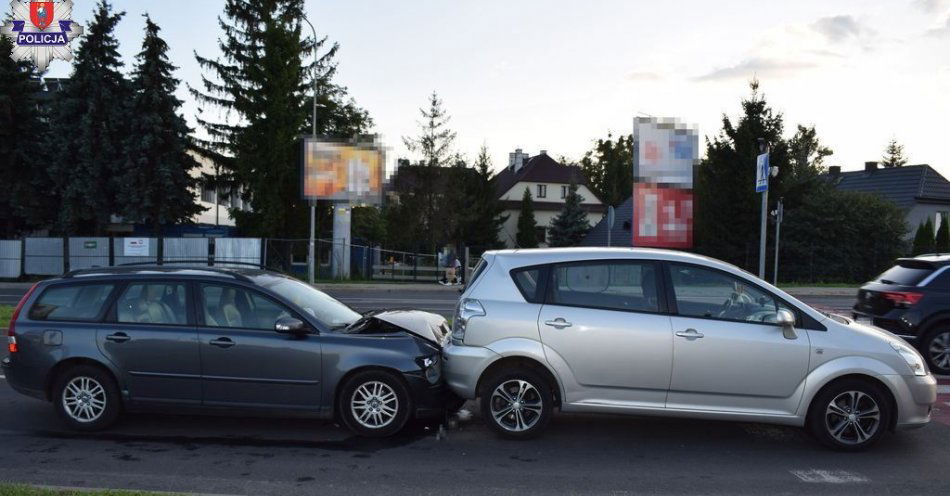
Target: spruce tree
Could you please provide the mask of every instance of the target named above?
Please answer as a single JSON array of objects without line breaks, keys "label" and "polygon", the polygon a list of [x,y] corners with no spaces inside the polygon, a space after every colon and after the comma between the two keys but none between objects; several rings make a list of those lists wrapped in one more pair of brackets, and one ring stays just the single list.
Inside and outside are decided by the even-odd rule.
[{"label": "spruce tree", "polygon": [[118,211],[128,221],[137,221],[149,225],[156,236],[160,236],[163,224],[188,222],[203,209],[196,201],[195,192],[199,182],[189,173],[199,165],[187,151],[190,145],[189,129],[186,122],[178,113],[182,102],[174,96],[179,81],[172,76],[176,68],[167,58],[168,45],[159,35],[160,28],[146,15],[145,36],[132,78],[133,94],[130,107],[133,116],[125,145],[126,157],[125,167],[120,177],[117,195]]},{"label": "spruce tree", "polygon": [[122,169],[125,162],[124,144],[128,137],[130,120],[127,110],[130,94],[129,84],[121,72],[122,64],[114,31],[124,12],[115,13],[107,0],[100,0],[94,14],[75,53],[73,72],[54,105],[51,126],[54,155],[51,165],[51,174],[55,181],[56,191],[61,197],[58,223],[61,230],[68,234],[104,234],[116,209],[116,176]]},{"label": "spruce tree", "polygon": [[940,214],[940,225],[936,233],[934,250],[938,253],[950,253],[950,217],[944,214]]},{"label": "spruce tree", "polygon": [[[307,232],[309,208],[301,198],[298,136],[311,133],[312,81],[316,77],[318,108],[316,130],[319,135],[345,140],[365,132],[371,125],[370,117],[347,96],[346,88],[333,83],[338,45],[327,43],[326,37],[315,39],[301,37],[304,0],[227,0],[219,23],[222,33],[219,42],[222,58],[212,59],[196,55],[196,59],[205,72],[200,85],[190,89],[203,110],[219,109],[229,118],[214,120],[199,113],[198,120],[209,138],[198,142],[203,154],[213,160],[221,170],[215,185],[230,189],[240,188],[244,199],[250,202],[251,212],[231,210],[240,228],[250,235],[283,237],[302,236]],[[310,60],[315,44],[318,54],[316,60]]]},{"label": "spruce tree", "polygon": [[934,252],[935,237],[932,220],[929,218],[925,221],[921,222],[916,232],[912,248],[912,255],[915,256]]},{"label": "spruce tree", "polygon": [[452,148],[457,134],[448,127],[450,117],[444,108],[443,103],[435,91],[429,96],[429,109],[420,108],[419,110],[424,122],[419,122],[420,132],[419,137],[403,137],[403,142],[409,151],[421,154],[422,158],[420,164],[431,166],[443,166],[450,165],[455,162]]},{"label": "spruce tree", "polygon": [[475,169],[477,174],[472,177],[473,183],[470,188],[469,221],[468,233],[470,233],[466,243],[480,251],[499,247],[501,244],[498,239],[498,234],[508,217],[504,215],[505,207],[497,197],[494,185],[491,181],[492,177],[491,166],[491,160],[488,154],[487,147],[483,145],[475,162]]},{"label": "spruce tree", "polygon": [[532,196],[527,186],[523,196],[517,224],[516,243],[519,248],[537,248],[539,240],[536,231],[537,225],[535,220]]},{"label": "spruce tree", "polygon": [[892,139],[886,148],[883,156],[882,157],[881,165],[886,168],[899,167],[906,165],[907,161],[903,154],[904,147],[897,142],[896,139]]},{"label": "spruce tree", "polygon": [[550,223],[550,246],[557,247],[575,246],[583,240],[590,228],[586,212],[581,205],[584,199],[577,191],[578,187],[573,180],[569,187],[564,206],[559,214]]},{"label": "spruce tree", "polygon": [[12,60],[13,43],[6,37],[0,37],[0,179],[0,238],[14,236],[27,229],[44,227],[55,215],[55,200],[50,197],[50,181],[48,169],[40,164],[49,164],[49,149],[44,143],[45,125],[42,121],[45,108],[38,106],[35,96],[36,86],[30,79],[36,75],[32,63]]}]

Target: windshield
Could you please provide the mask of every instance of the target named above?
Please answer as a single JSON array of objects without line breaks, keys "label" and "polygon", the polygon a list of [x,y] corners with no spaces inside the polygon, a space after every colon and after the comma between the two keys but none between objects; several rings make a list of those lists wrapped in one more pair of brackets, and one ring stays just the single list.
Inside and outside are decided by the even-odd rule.
[{"label": "windshield", "polygon": [[361,315],[346,305],[323,292],[303,283],[290,278],[276,277],[267,277],[256,280],[260,285],[271,290],[287,300],[292,302],[324,324],[334,329],[346,327],[359,319]]}]

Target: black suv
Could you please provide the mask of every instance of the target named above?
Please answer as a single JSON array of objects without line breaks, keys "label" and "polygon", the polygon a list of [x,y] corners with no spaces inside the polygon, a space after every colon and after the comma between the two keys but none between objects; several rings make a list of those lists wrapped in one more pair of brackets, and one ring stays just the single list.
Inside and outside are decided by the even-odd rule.
[{"label": "black suv", "polygon": [[335,416],[356,433],[375,437],[397,432],[411,417],[441,414],[446,397],[441,375],[441,342],[449,332],[444,317],[420,311],[381,311],[361,315],[332,297],[294,279],[261,269],[153,266],[100,268],[79,271],[35,284],[16,306],[8,332],[9,355],[1,364],[8,383],[19,392],[50,401],[68,426],[88,431],[109,426],[123,410],[159,407],[218,411],[294,413],[327,418]]},{"label": "black suv", "polygon": [[853,310],[853,317],[860,322],[867,322],[901,336],[916,345],[926,359],[931,370],[938,374],[950,374],[950,255],[924,255],[913,258],[902,258],[897,260],[895,265],[870,282],[860,288]]}]

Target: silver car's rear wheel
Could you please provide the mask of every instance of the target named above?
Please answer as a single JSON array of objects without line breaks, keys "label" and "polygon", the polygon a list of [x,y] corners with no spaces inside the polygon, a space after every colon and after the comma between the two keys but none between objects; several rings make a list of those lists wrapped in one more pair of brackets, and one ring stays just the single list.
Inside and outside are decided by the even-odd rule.
[{"label": "silver car's rear wheel", "polygon": [[536,425],[542,416],[543,408],[543,400],[536,387],[524,380],[511,380],[499,384],[494,390],[489,401],[493,420],[503,429],[514,432],[520,432],[528,430]]},{"label": "silver car's rear wheel", "polygon": [[108,400],[105,389],[95,378],[84,376],[78,376],[71,379],[65,386],[62,396],[63,409],[68,416],[76,422],[85,423],[93,422],[100,418],[106,410]]},{"label": "silver car's rear wheel", "polygon": [[831,436],[839,442],[845,445],[859,445],[872,438],[880,427],[881,413],[880,407],[871,396],[860,391],[851,390],[840,393],[828,404],[825,413],[825,426]]},{"label": "silver car's rear wheel", "polygon": [[533,368],[519,368],[506,371],[499,370],[485,377],[479,389],[482,417],[487,425],[493,430],[504,437],[514,439],[526,439],[534,437],[541,433],[552,416],[555,399],[550,381],[540,372]]}]

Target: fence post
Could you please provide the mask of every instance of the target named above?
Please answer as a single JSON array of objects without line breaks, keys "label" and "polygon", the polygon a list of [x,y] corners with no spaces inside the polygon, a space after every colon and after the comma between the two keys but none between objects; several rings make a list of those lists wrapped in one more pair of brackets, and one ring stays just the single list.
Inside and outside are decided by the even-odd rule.
[{"label": "fence post", "polygon": [[26,275],[25,265],[26,266],[25,262],[26,256],[26,236],[21,237],[21,246],[20,257],[21,271],[20,273],[21,277]]},{"label": "fence post", "polygon": [[464,285],[467,283],[469,266],[470,260],[470,247],[465,245],[464,251],[464,255],[462,269],[462,273],[460,277],[461,284]]},{"label": "fence post", "polygon": [[156,250],[156,260],[158,265],[163,265],[164,261],[164,235],[159,235],[156,239],[157,243]]},{"label": "fence post", "polygon": [[207,247],[208,266],[214,266],[215,260],[215,244],[216,238],[212,237],[208,238],[209,241]]},{"label": "fence post", "polygon": [[260,262],[262,267],[265,268],[267,267],[267,238],[261,238],[261,260]]},{"label": "fence post", "polygon": [[418,276],[418,254],[414,254],[413,257],[413,280],[417,282]]},{"label": "fence post", "polygon": [[115,266],[114,241],[114,236],[110,235],[108,239],[109,248],[108,263],[110,267]]},{"label": "fence post", "polygon": [[63,272],[64,274],[68,272],[70,267],[69,260],[69,237],[64,235],[63,240]]}]

